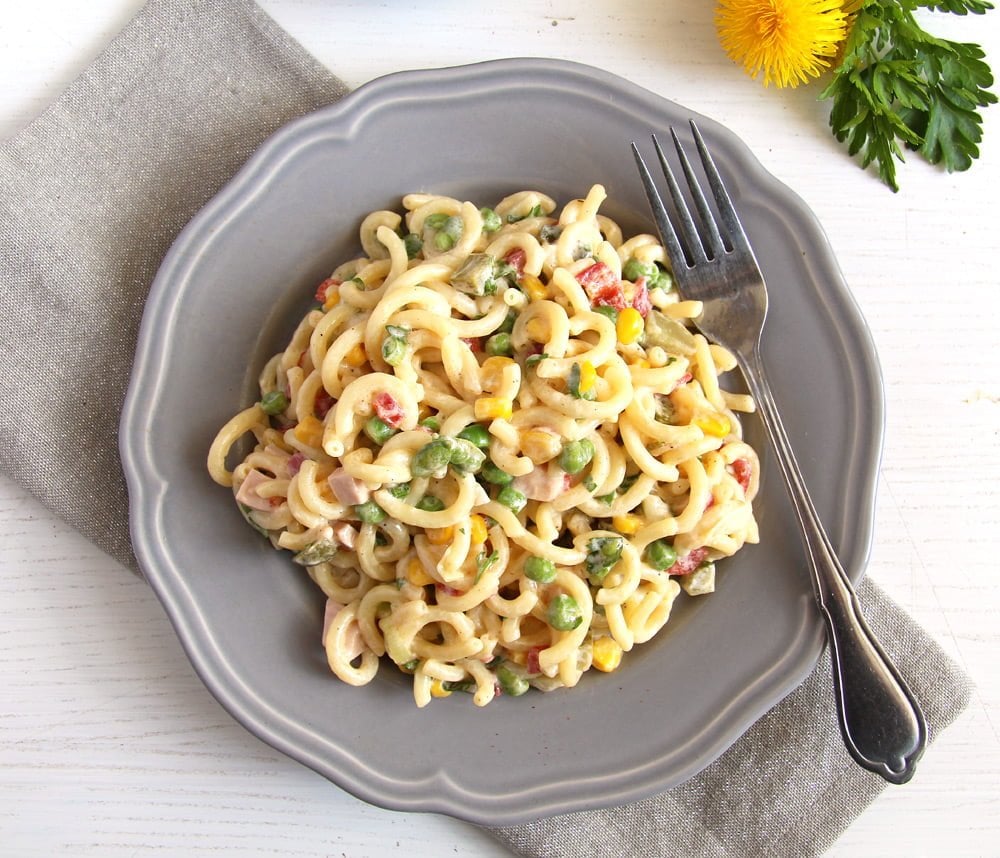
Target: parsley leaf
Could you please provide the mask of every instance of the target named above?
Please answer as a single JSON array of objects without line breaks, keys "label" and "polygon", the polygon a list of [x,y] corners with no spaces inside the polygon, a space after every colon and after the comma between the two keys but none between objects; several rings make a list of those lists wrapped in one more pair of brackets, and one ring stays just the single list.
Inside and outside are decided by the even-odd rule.
[{"label": "parsley leaf", "polygon": [[499,552],[495,550],[490,555],[486,555],[485,551],[481,552],[477,557],[477,572],[475,578],[475,583],[478,583],[482,575],[494,564],[499,561]]},{"label": "parsley leaf", "polygon": [[917,152],[932,164],[940,164],[948,171],[966,171],[979,153],[978,145],[982,137],[982,119],[977,109],[997,102],[991,72],[980,46],[936,38],[919,26],[912,13],[919,8],[960,14],[983,14],[994,6],[985,0],[864,0],[857,12],[842,58],[821,98],[833,100],[829,123],[837,140],[846,144],[850,156],[859,156],[863,168],[875,162],[881,179],[894,191],[898,190],[895,161],[904,161],[903,145]]}]

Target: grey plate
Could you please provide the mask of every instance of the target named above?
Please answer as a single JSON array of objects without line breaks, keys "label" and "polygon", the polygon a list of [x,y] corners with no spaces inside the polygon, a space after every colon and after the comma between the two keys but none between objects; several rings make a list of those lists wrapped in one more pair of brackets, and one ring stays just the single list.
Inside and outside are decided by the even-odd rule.
[{"label": "grey plate", "polygon": [[[121,452],[131,494],[131,527],[136,554],[200,676],[225,707],[253,733],[367,801],[393,809],[438,812],[493,826],[633,800],[681,783],[713,761],[757,718],[805,679],[823,650],[823,629],[813,606],[793,516],[772,463],[767,457],[758,509],[762,542],[722,565],[717,593],[701,600],[682,599],[663,634],[629,654],[618,673],[590,676],[571,691],[503,698],[480,710],[463,694],[416,709],[407,679],[385,668],[367,688],[349,688],[330,675],[319,642],[323,597],[304,574],[247,528],[227,491],[211,483],[204,466],[210,441],[225,419],[254,399],[254,379],[264,360],[285,343],[317,283],[338,262],[357,252],[358,217],[376,208],[395,208],[406,191],[431,190],[488,203],[517,188],[539,188],[563,203],[599,180],[610,194],[604,210],[630,230],[652,230],[628,145],[696,114],[607,73],[567,62],[520,58],[451,69],[402,73],[371,82],[337,104],[293,123],[273,136],[219,195],[183,231],[161,266],[147,304],[132,381],[121,424]],[[711,120],[697,116],[758,252],[772,294],[765,349],[775,393],[818,509],[852,579],[859,578],[869,549],[882,426],[880,374],[870,337],[817,221],[801,200],[767,173],[735,136]],[[747,432],[760,448],[761,430],[751,419]]]}]

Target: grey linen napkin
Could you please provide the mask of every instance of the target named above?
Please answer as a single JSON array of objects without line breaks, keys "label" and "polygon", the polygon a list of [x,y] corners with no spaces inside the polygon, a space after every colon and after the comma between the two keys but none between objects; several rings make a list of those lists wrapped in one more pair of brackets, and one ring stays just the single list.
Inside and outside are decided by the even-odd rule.
[{"label": "grey linen napkin", "polygon": [[[122,564],[137,569],[129,543],[127,495],[117,452],[117,427],[144,301],[159,262],[181,228],[276,127],[344,95],[346,87],[305,53],[250,0],[152,0],[93,64],[40,118],[0,148],[0,343],[7,368],[0,379],[0,396],[9,417],[0,423],[0,467]],[[825,659],[809,680],[752,727],[732,748],[702,774],[663,795],[623,807],[550,818],[491,832],[518,853],[537,856],[807,856],[822,853],[885,785],[877,777],[859,769],[843,750],[833,713],[830,671]],[[925,707],[932,738],[964,709],[970,693],[969,680],[913,621],[873,585],[865,584],[861,593],[874,627]]]}]

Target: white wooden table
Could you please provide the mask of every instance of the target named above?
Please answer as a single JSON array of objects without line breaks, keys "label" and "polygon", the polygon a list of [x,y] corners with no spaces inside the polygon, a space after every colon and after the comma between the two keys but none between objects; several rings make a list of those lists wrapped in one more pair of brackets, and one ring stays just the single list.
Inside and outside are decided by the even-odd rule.
[{"label": "white wooden table", "polygon": [[[1000,183],[1000,106],[987,111],[983,158],[969,174],[946,175],[912,159],[901,171],[902,191],[895,196],[853,164],[829,135],[816,86],[793,91],[764,90],[724,59],[715,39],[709,3],[530,0],[485,6],[455,0],[368,3],[328,0],[261,0],[264,8],[352,87],[390,71],[526,54],[566,58],[598,65],[723,122],[743,138],[773,173],[803,196],[822,222],[878,343],[885,379],[889,419],[870,575],[910,612],[977,681],[973,704],[930,750],[911,785],[888,789],[833,847],[832,856],[1000,856],[1000,397],[1000,337],[997,333],[999,243],[995,202]],[[0,477],[0,855],[258,854],[360,856],[506,855],[485,833],[447,818],[386,812],[366,805],[257,741],[233,721],[198,682],[151,591],[9,481]],[[13,134],[47,106],[141,7],[141,0],[40,0],[34,4],[6,3],[0,16],[0,136]],[[936,32],[983,44],[1000,72],[1000,10],[982,19],[944,17]]]}]

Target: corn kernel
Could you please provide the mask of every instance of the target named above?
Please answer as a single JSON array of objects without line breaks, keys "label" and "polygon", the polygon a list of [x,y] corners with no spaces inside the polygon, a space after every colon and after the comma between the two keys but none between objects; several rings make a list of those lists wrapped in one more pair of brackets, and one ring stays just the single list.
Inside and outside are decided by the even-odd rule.
[{"label": "corn kernel", "polygon": [[548,289],[537,276],[526,274],[520,279],[520,285],[522,290],[528,297],[532,301],[545,300],[548,296]]},{"label": "corn kernel", "polygon": [[643,519],[639,516],[632,514],[625,514],[612,517],[612,524],[615,530],[625,535],[634,535],[643,526]]},{"label": "corn kernel", "polygon": [[475,545],[479,545],[486,542],[488,535],[488,530],[484,517],[475,513],[470,519],[471,523],[471,542]]},{"label": "corn kernel", "polygon": [[427,573],[422,563],[417,558],[411,558],[407,565],[406,574],[406,579],[409,583],[419,587],[434,583],[434,580]]},{"label": "corn kernel", "polygon": [[593,666],[604,672],[612,672],[620,666],[623,652],[622,648],[612,637],[598,637],[593,644]]},{"label": "corn kernel", "polygon": [[346,352],[344,360],[349,366],[356,367],[363,366],[367,360],[367,356],[365,348],[363,344],[359,343]]},{"label": "corn kernel", "polygon": [[475,401],[474,408],[474,413],[476,420],[510,419],[513,411],[512,400],[500,397],[480,397]]},{"label": "corn kernel", "polygon": [[627,307],[619,313],[616,325],[616,331],[618,339],[622,344],[631,344],[636,342],[644,331],[644,319],[639,311],[631,307]]},{"label": "corn kernel", "polygon": [[313,447],[319,447],[322,445],[323,429],[323,425],[316,417],[309,415],[294,427],[293,433],[295,437],[300,443]]},{"label": "corn kernel", "polygon": [[519,443],[521,452],[535,464],[542,464],[556,457],[562,451],[562,442],[559,435],[549,430],[534,428],[520,432]]},{"label": "corn kernel", "polygon": [[452,692],[444,687],[443,682],[439,679],[435,679],[431,682],[430,691],[431,695],[436,698],[442,698],[450,696]]},{"label": "corn kernel", "polygon": [[579,394],[586,394],[593,390],[597,377],[597,373],[593,364],[589,361],[582,361],[580,364],[580,378],[578,388]]},{"label": "corn kernel", "polygon": [[428,542],[434,545],[442,545],[446,544],[452,540],[454,536],[454,527],[450,525],[439,528],[429,528],[424,531]]},{"label": "corn kernel", "polygon": [[482,385],[488,390],[493,390],[500,385],[504,371],[507,367],[516,364],[511,358],[500,356],[496,356],[486,359],[480,368],[480,380]]},{"label": "corn kernel", "polygon": [[330,287],[327,291],[322,307],[324,311],[328,311],[340,303],[340,294],[338,288]]},{"label": "corn kernel", "polygon": [[650,362],[644,358],[637,358],[630,363],[630,368],[643,369],[647,369],[651,367]]},{"label": "corn kernel", "polygon": [[724,415],[718,414],[703,414],[695,417],[693,421],[694,425],[698,426],[707,435],[722,438],[727,436],[731,430],[731,424],[728,418]]},{"label": "corn kernel", "polygon": [[549,327],[544,320],[536,317],[529,320],[525,327],[525,331],[531,339],[540,342],[547,342],[549,333]]}]

